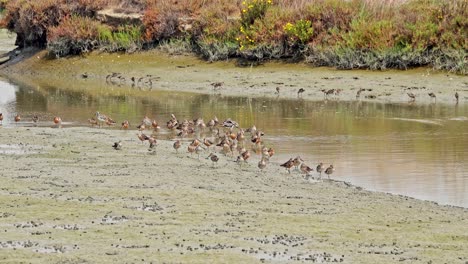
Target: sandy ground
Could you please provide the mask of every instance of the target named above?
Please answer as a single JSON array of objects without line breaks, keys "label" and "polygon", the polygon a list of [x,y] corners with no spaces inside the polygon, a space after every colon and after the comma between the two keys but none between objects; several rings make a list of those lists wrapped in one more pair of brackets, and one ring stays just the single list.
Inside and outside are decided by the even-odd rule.
[{"label": "sandy ground", "polygon": [[[274,157],[263,173],[257,168],[258,156],[253,156],[249,163],[239,167],[231,158],[220,154],[220,160],[214,168],[204,152],[200,159],[187,153],[185,143],[178,154],[172,149],[172,141],[159,141],[156,153],[148,150],[148,146],[139,142],[134,131],[126,131],[80,127],[63,129],[34,127],[0,128],[0,234],[0,263],[187,263],[324,262],[365,263],[468,263],[468,209],[439,205],[406,197],[366,191],[346,183],[332,180],[306,180],[297,172],[288,173],[278,166],[280,161]],[[122,139],[123,150],[113,150],[111,144]]]},{"label": "sandy ground", "polygon": [[[14,80],[28,83],[34,86],[47,85],[70,89],[96,88],[125,89],[131,88],[137,91],[159,90],[182,91],[200,93],[217,93],[233,96],[297,98],[300,87],[306,91],[299,96],[305,100],[322,100],[326,98],[321,90],[342,89],[340,95],[330,95],[327,99],[355,100],[358,89],[366,89],[361,94],[359,100],[385,102],[409,102],[408,92],[415,93],[417,103],[455,103],[455,92],[459,93],[461,103],[468,102],[468,77],[442,72],[435,72],[426,68],[403,71],[368,71],[364,70],[342,71],[326,68],[312,68],[304,64],[292,64],[273,62],[255,67],[236,67],[235,61],[209,63],[190,56],[170,56],[154,51],[131,54],[103,54],[95,53],[83,56],[51,60],[46,58],[46,53],[27,51],[13,57],[12,61],[0,67],[0,74]],[[211,84],[217,82],[224,83],[215,91]],[[432,91],[436,96],[435,100],[428,95]],[[113,73],[118,73],[118,77],[108,77]],[[275,93],[278,86],[280,90],[279,94]]]}]

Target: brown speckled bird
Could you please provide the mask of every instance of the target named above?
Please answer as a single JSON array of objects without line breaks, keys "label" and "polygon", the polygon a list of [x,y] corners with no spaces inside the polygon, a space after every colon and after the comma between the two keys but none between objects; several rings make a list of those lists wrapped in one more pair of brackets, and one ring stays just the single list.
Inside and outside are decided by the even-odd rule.
[{"label": "brown speckled bird", "polygon": [[288,171],[288,173],[290,173],[290,169],[294,166],[293,158],[290,158],[288,161],[280,165],[281,167],[285,167]]}]

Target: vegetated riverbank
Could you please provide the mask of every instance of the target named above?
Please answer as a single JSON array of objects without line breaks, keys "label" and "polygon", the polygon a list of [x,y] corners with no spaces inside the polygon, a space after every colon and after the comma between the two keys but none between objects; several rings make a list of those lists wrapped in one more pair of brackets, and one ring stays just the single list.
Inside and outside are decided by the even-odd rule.
[{"label": "vegetated riverbank", "polygon": [[[204,263],[208,261],[225,262],[293,262],[298,261],[323,262],[342,261],[346,263],[390,263],[404,261],[415,263],[463,263],[468,261],[468,213],[466,209],[439,205],[406,197],[366,191],[342,182],[306,180],[296,172],[288,174],[274,157],[263,173],[256,166],[259,157],[255,156],[241,168],[228,157],[220,156],[220,161],[214,167],[203,152],[200,160],[186,152],[186,142],[178,155],[172,148],[172,142],[160,140],[155,154],[139,142],[134,132],[91,128],[69,128],[65,129],[12,127],[1,128],[0,159],[2,164],[0,198],[0,222],[2,229],[0,259],[7,262],[57,263],[62,262],[179,262]],[[122,140],[123,149],[115,152],[110,145],[116,140]]]},{"label": "vegetated riverbank", "polygon": [[467,73],[467,43],[466,38],[468,25],[467,2],[462,0],[449,1],[435,0],[383,1],[354,0],[282,1],[262,0],[230,1],[225,0],[195,1],[142,1],[138,2],[125,0],[75,1],[30,1],[9,0],[2,6],[6,9],[2,25],[18,34],[17,44],[21,47],[32,46],[47,47],[52,56],[62,56],[85,53],[94,50],[134,52],[143,49],[149,49],[162,44],[173,50],[193,52],[210,61],[234,58],[255,62],[276,59],[304,61],[314,66],[328,66],[340,69],[405,69],[422,66],[426,66],[463,74]]}]

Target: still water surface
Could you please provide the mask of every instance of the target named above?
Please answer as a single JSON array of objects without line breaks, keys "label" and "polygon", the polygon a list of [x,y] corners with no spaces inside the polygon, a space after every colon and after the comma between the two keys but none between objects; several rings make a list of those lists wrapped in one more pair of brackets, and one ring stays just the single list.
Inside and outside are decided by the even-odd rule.
[{"label": "still water surface", "polygon": [[[344,180],[371,190],[395,193],[457,206],[468,207],[468,104],[419,104],[397,103],[389,104],[353,101],[313,101],[236,97],[155,91],[136,94],[124,89],[111,93],[105,88],[78,91],[74,91],[44,86],[34,88],[13,84],[3,80],[0,84],[0,111],[5,115],[4,126],[31,125],[31,116],[38,114],[43,121],[39,125],[50,126],[53,115],[60,115],[68,127],[87,125],[87,119],[92,117],[95,111],[101,111],[119,121],[126,119],[135,125],[145,115],[155,118],[163,125],[169,118],[170,113],[174,113],[179,119],[202,117],[207,121],[216,115],[220,120],[230,117],[237,121],[244,127],[255,125],[266,132],[265,143],[276,148],[278,155],[273,158],[277,162],[285,161],[291,156],[300,155],[312,166],[321,161],[327,164],[334,164],[336,170],[332,178]],[[21,124],[14,124],[13,120],[15,113],[20,113],[23,118]]]}]

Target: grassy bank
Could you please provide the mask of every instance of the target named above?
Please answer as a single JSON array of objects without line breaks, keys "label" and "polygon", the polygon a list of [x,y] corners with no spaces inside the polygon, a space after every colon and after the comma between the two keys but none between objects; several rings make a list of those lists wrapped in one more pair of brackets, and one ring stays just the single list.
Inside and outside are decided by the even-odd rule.
[{"label": "grassy bank", "polygon": [[[131,51],[160,47],[176,52],[185,51],[194,52],[208,60],[221,60],[229,58],[239,58],[250,61],[261,61],[271,59],[304,60],[315,66],[330,66],[342,69],[366,68],[371,69],[405,69],[422,65],[463,74],[467,74],[468,26],[468,3],[463,0],[446,1],[440,0],[375,1],[365,0],[290,0],[286,1],[260,0],[231,1],[225,0],[143,1],[139,2],[126,0],[103,0],[97,1],[81,0],[71,4],[64,0],[56,1],[7,0],[3,6],[5,10],[3,26],[17,33],[19,46],[33,45],[47,48],[53,56],[65,56],[97,49],[108,51]],[[139,14],[139,23],[123,19],[117,25],[102,21],[98,12],[110,9],[120,14]]]}]

